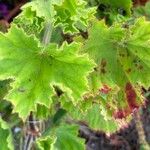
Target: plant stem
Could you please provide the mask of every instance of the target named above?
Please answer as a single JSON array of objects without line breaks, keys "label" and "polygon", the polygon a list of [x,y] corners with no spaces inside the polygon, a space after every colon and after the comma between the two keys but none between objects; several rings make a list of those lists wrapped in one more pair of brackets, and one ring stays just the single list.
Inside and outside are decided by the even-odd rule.
[{"label": "plant stem", "polygon": [[141,120],[140,113],[138,110],[136,113],[135,111],[134,118],[137,130],[139,137],[139,141],[140,145],[142,145],[144,149],[145,150],[149,150],[150,148],[150,147],[147,141],[146,142],[146,138],[145,134]]},{"label": "plant stem", "polygon": [[[43,126],[39,124],[39,127],[37,126],[36,121],[34,118],[33,112],[31,112],[29,116],[28,125],[25,127],[28,128],[27,126],[29,125],[29,130],[33,132],[29,133],[27,132],[25,136],[25,140],[23,141],[26,141],[22,144],[24,144],[23,146],[23,150],[31,150],[32,146],[33,146],[33,142],[35,141],[37,137],[39,137],[41,133],[39,132],[42,129],[38,129],[42,127]],[[52,30],[52,23],[49,21],[48,21],[45,26],[45,29],[42,41],[42,43],[45,47],[49,44],[51,40]],[[41,123],[44,124],[44,122]],[[37,134],[38,132],[40,133],[38,134]]]},{"label": "plant stem", "polygon": [[42,42],[44,46],[46,46],[50,43],[51,39],[52,31],[53,30],[52,27],[53,29],[52,24],[50,21],[48,21],[45,26],[44,36],[43,37]]}]

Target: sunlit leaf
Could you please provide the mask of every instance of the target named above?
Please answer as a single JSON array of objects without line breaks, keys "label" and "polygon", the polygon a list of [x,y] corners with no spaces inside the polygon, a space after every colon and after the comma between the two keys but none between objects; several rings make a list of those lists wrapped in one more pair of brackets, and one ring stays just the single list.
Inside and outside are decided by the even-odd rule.
[{"label": "sunlit leaf", "polygon": [[38,41],[32,36],[28,36],[21,30],[13,25],[7,34],[0,34],[0,79],[12,78],[16,81],[12,83],[12,89],[9,93],[6,98],[14,104],[14,111],[19,113],[20,117],[24,119],[28,116],[30,111],[35,111],[37,103],[50,107],[52,102],[51,96],[55,94],[53,86],[58,84],[62,90],[69,92],[74,102],[79,100],[84,92],[88,89],[86,77],[92,70],[94,63],[88,59],[88,57],[84,55],[78,55],[80,44],[74,43],[69,45],[65,43],[59,48],[54,44],[51,44],[46,47],[42,47]]}]

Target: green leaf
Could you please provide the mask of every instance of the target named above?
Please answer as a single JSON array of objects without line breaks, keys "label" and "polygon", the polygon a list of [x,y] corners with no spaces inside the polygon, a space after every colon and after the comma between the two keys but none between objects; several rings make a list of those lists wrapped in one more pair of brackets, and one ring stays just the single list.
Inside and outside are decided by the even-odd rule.
[{"label": "green leaf", "polygon": [[[94,93],[102,96],[104,100],[102,102],[106,105],[110,104],[105,108],[109,107],[114,111],[118,110],[118,111],[122,110],[122,115],[127,115],[131,113],[135,109],[139,107],[139,105],[143,103],[143,97],[140,90],[141,85],[147,88],[150,84],[150,71],[149,73],[150,65],[150,46],[149,42],[150,38],[150,23],[145,21],[145,19],[141,18],[136,21],[136,23],[128,28],[123,28],[119,25],[115,25],[109,28],[105,24],[103,21],[95,23],[89,32],[89,38],[83,48],[95,61],[97,63],[97,67],[91,77],[91,89]],[[116,92],[116,94],[112,94]]]},{"label": "green leaf", "polygon": [[93,15],[95,12],[95,8],[87,8],[86,6],[86,2],[82,0],[77,1],[75,0],[51,0],[43,1],[39,0],[35,0],[31,2],[26,4],[23,8],[24,12],[27,9],[31,8],[32,11],[36,12],[36,14],[37,16],[42,18],[43,16],[46,20],[50,20],[52,24],[53,22],[55,27],[56,26],[62,25],[60,26],[62,27],[64,32],[77,32],[79,28],[81,30],[86,30],[86,27],[89,20]]},{"label": "green leaf", "polygon": [[33,12],[34,10],[39,18],[40,16],[41,18],[44,17],[44,18],[52,21],[54,18],[53,18],[56,13],[54,9],[54,5],[62,5],[60,4],[64,1],[62,0],[41,0],[43,1],[39,0],[33,0],[33,1],[28,3],[22,7],[23,10],[27,8],[31,8]]},{"label": "green leaf", "polygon": [[102,101],[104,101],[104,100],[101,96],[93,97],[93,95],[89,96],[88,95],[84,95],[84,100],[79,102],[76,106],[76,108],[69,100],[69,96],[68,98],[66,94],[60,98],[61,108],[62,108],[68,111],[67,112],[66,116],[73,119],[74,120],[83,122],[89,126],[91,128],[95,130],[103,131],[108,133],[112,133],[117,131],[119,128],[119,127],[115,119],[111,117],[106,114],[108,112],[106,112],[108,108],[106,108]]},{"label": "green leaf", "polygon": [[43,120],[49,117],[51,113],[51,109],[47,107],[44,105],[42,105],[38,104],[37,107],[37,111],[35,113],[36,118],[40,119],[38,120]]},{"label": "green leaf", "polygon": [[97,130],[103,131],[107,133],[111,133],[117,131],[119,127],[117,124],[117,123],[114,118],[107,120],[109,119],[105,119],[103,115],[101,115],[102,112],[100,111],[102,111],[99,105],[93,105],[93,107],[87,111],[89,112],[86,113],[86,117],[85,115],[84,119],[88,124],[90,128]]},{"label": "green leaf", "polygon": [[[111,118],[108,119],[104,117],[104,113],[102,116],[102,111],[101,106],[98,105],[100,104],[94,104],[90,106],[92,107],[84,111],[82,111],[78,108],[80,107],[74,109],[74,108],[72,109],[73,111],[68,112],[71,117],[76,120],[86,123],[89,127],[90,128],[95,130],[102,131],[108,133],[112,133],[116,132],[119,128],[115,119]],[[85,103],[87,103],[86,101]]]},{"label": "green leaf", "polygon": [[66,114],[67,113],[66,110],[63,109],[59,109],[55,114],[53,118],[53,123],[56,124],[60,123],[61,120]]},{"label": "green leaf", "polygon": [[47,136],[47,137],[42,138],[37,141],[37,146],[38,148],[36,149],[41,150],[58,150],[54,148],[54,145],[56,141],[56,138],[55,137],[51,137]]},{"label": "green leaf", "polygon": [[[43,145],[41,146],[45,145],[51,148],[49,149],[51,150],[71,150],[69,149],[76,150],[84,150],[85,148],[84,140],[78,137],[78,130],[79,130],[78,126],[74,125],[62,125],[58,127],[53,129],[49,134],[49,136],[45,137],[42,138],[42,137],[37,141],[38,145]],[[42,148],[41,150],[43,150]]]},{"label": "green leaf", "polygon": [[64,0],[61,6],[55,6],[56,14],[57,12],[55,25],[60,24],[63,26],[64,32],[77,32],[79,28],[81,30],[86,30],[87,24],[89,20],[93,15],[95,12],[95,8],[87,8],[86,6],[86,2],[82,0]]},{"label": "green leaf", "polygon": [[1,138],[0,142],[0,146],[2,150],[14,150],[13,146],[11,131],[6,123],[0,118],[0,136]]},{"label": "green leaf", "polygon": [[14,17],[13,23],[17,25],[17,26],[21,28],[29,35],[32,35],[30,34],[35,35],[39,38],[40,36],[40,34],[44,27],[44,19],[36,16],[36,12],[32,11],[30,7],[29,7],[25,9],[15,18]]},{"label": "green leaf", "polygon": [[84,92],[88,89],[86,77],[92,70],[94,63],[88,59],[86,55],[78,55],[78,51],[80,47],[80,45],[76,43],[73,43],[69,45],[65,43],[59,48],[54,44],[51,44],[46,47],[42,47],[38,41],[32,36],[28,36],[21,30],[17,26],[12,26],[7,34],[0,34],[0,78],[3,79],[10,78],[14,78],[15,82],[12,83],[12,89],[6,98],[13,103],[15,107],[14,111],[19,113],[20,117],[24,119],[28,116],[30,111],[36,111],[36,103],[50,107],[52,102],[51,97],[55,93],[53,86],[58,84],[61,90],[62,89],[70,94],[75,104],[79,100]]}]

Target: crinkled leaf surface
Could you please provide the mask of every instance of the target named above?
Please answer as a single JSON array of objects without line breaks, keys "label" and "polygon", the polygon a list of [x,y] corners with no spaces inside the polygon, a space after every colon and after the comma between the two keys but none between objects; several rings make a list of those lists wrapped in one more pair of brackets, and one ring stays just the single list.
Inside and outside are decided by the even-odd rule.
[{"label": "crinkled leaf surface", "polygon": [[55,24],[61,24],[63,27],[65,32],[76,32],[78,27],[79,30],[80,29],[85,30],[85,28],[87,25],[88,20],[92,17],[95,12],[95,8],[86,8],[86,4],[85,1],[81,0],[64,0],[62,4],[63,5],[57,6],[55,8],[57,15],[57,19]]},{"label": "crinkled leaf surface", "polygon": [[52,20],[55,14],[56,13],[54,9],[54,5],[61,5],[61,4],[63,0],[33,0],[33,1],[28,3],[21,8],[24,9],[25,9],[29,7],[33,10],[31,11],[35,11],[37,15],[37,16],[41,17],[45,17],[44,18],[49,20],[50,19]]},{"label": "crinkled leaf surface", "polygon": [[[48,134],[50,135],[45,138],[43,138],[41,137],[38,141],[38,145],[43,145],[48,144],[47,148],[48,147],[50,147],[50,150],[71,150],[69,149],[76,150],[84,150],[85,148],[84,139],[79,138],[78,135],[78,130],[79,130],[78,126],[74,125],[62,125],[58,127],[53,130]],[[43,150],[42,147],[41,150]]]},{"label": "crinkled leaf surface", "polygon": [[64,31],[67,32],[76,32],[77,30],[77,28],[84,30],[87,25],[88,20],[92,17],[95,11],[95,9],[93,8],[86,8],[86,2],[82,0],[51,0],[43,1],[39,0],[35,0],[31,2],[26,4],[23,8],[23,10],[26,10],[27,8],[31,8],[32,11],[35,11],[38,17],[43,17],[46,19],[50,20],[51,22],[55,24],[55,26],[60,25],[62,26]]},{"label": "crinkled leaf surface", "polygon": [[0,138],[1,136],[0,143],[0,149],[3,150],[14,150],[12,142],[12,137],[11,132],[7,124],[0,118]]},{"label": "crinkled leaf surface", "polygon": [[54,93],[53,85],[58,85],[64,90],[69,92],[75,103],[75,100],[79,100],[84,92],[87,90],[87,82],[86,77],[92,70],[94,63],[88,59],[86,55],[77,55],[80,46],[79,44],[73,43],[69,45],[66,43],[59,48],[54,44],[50,44],[49,46],[45,47],[40,46],[39,42],[35,38],[31,36],[27,36],[24,32],[15,26],[12,26],[8,33],[4,34],[0,33],[0,78],[4,79],[12,77],[16,81],[12,83],[13,89],[9,93],[6,98],[11,101],[15,106],[14,111],[18,112],[21,118],[25,119],[30,111],[35,111],[36,105],[37,103],[42,104],[48,107],[52,104],[51,96],[55,94]]},{"label": "crinkled leaf surface", "polygon": [[32,11],[30,7],[29,7],[25,9],[15,18],[14,17],[13,23],[17,25],[17,26],[22,28],[28,35],[32,35],[30,34],[36,35],[36,37],[39,37],[42,30],[43,30],[44,26],[44,19],[36,16],[36,12]]},{"label": "crinkled leaf surface", "polygon": [[[123,28],[119,25],[115,25],[108,28],[103,21],[95,23],[89,32],[89,38],[86,43],[83,49],[85,49],[89,54],[95,61],[97,63],[97,67],[91,78],[92,91],[97,92],[102,95],[104,100],[102,102],[107,106],[108,110],[113,108],[113,112],[118,109],[118,110],[115,114],[116,117],[121,118],[131,113],[134,109],[139,107],[143,100],[143,98],[139,89],[141,85],[147,88],[150,84],[150,42],[149,44],[150,38],[150,23],[146,22],[144,18],[141,18],[136,21],[136,23],[129,28]],[[114,95],[115,92],[119,94]],[[99,87],[99,92],[97,91]]]}]

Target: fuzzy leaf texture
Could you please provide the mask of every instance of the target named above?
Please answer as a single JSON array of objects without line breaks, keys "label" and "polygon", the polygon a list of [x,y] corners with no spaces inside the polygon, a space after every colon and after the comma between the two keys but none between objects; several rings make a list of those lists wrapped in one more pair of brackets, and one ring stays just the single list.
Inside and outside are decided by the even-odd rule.
[{"label": "fuzzy leaf texture", "polygon": [[17,25],[19,27],[20,27],[29,35],[33,34],[34,35],[39,38],[39,34],[40,34],[44,27],[43,24],[44,26],[44,19],[36,16],[36,12],[32,11],[30,7],[25,9],[24,8],[24,12],[23,10],[22,13],[15,18],[14,17],[13,23]]},{"label": "fuzzy leaf texture", "polygon": [[36,12],[37,16],[42,18],[43,16],[45,19],[52,20],[54,16],[56,13],[54,9],[54,5],[61,5],[63,1],[64,0],[41,0],[43,1],[39,0],[33,0],[33,1],[28,3],[21,8],[26,10],[27,8],[31,8],[32,10],[32,11]]},{"label": "fuzzy leaf texture", "polygon": [[57,17],[56,15],[57,21],[56,19],[55,25],[59,25],[60,23],[64,30],[64,32],[77,32],[78,30],[79,29],[85,31],[89,20],[90,19],[92,18],[94,13],[95,13],[95,8],[90,8],[86,6],[86,2],[82,0],[64,0],[62,4],[62,5],[54,7],[57,13]]},{"label": "fuzzy leaf texture", "polygon": [[92,17],[95,12],[95,8],[87,8],[86,3],[85,1],[81,0],[51,0],[43,1],[39,0],[35,0],[31,2],[26,4],[23,8],[24,11],[29,8],[31,8],[32,11],[35,11],[37,16],[42,18],[43,17],[48,20],[51,20],[52,24],[53,22],[55,26],[61,25],[62,29],[63,27],[64,32],[76,32],[79,30],[77,29],[84,30],[85,30],[89,19]]},{"label": "fuzzy leaf texture", "polygon": [[46,47],[42,47],[38,41],[32,36],[28,36],[20,29],[14,25],[13,25],[7,34],[0,33],[0,79],[12,78],[15,80],[12,84],[12,89],[6,97],[10,101],[14,104],[14,111],[19,113],[19,115],[23,120],[28,116],[30,111],[36,111],[36,103],[50,107],[52,102],[51,97],[55,94],[54,90],[53,85],[58,85],[64,91],[68,91],[69,95],[71,96],[74,103],[79,100],[84,92],[88,89],[86,77],[92,70],[94,63],[88,59],[87,55],[78,55],[78,52],[80,45],[76,43],[73,43],[69,45],[65,43],[59,48],[54,44],[51,44]]},{"label": "fuzzy leaf texture", "polygon": [[144,99],[142,95],[140,89],[143,85],[146,89],[150,84],[150,42],[149,44],[150,38],[150,23],[141,18],[136,21],[134,25],[132,25],[128,28],[124,28],[119,25],[115,25],[111,27],[107,27],[103,21],[98,22],[93,25],[89,32],[89,38],[86,43],[83,49],[86,49],[90,57],[94,59],[97,64],[97,67],[91,77],[91,90],[96,94],[100,94],[102,97],[101,105],[105,106],[105,110],[110,111],[109,113],[113,114],[117,118],[124,118],[130,114],[142,104],[144,103],[143,99]]},{"label": "fuzzy leaf texture", "polygon": [[78,126],[74,125],[61,125],[50,132],[49,135],[45,136],[46,137],[41,137],[37,142],[37,144],[40,150],[44,150],[48,148],[50,149],[48,150],[71,150],[69,149],[76,150],[84,150],[85,148],[84,139],[79,138],[78,135]]},{"label": "fuzzy leaf texture", "polygon": [[0,138],[1,136],[0,144],[1,150],[14,150],[14,148],[12,142],[12,138],[11,131],[6,123],[0,118]]}]

